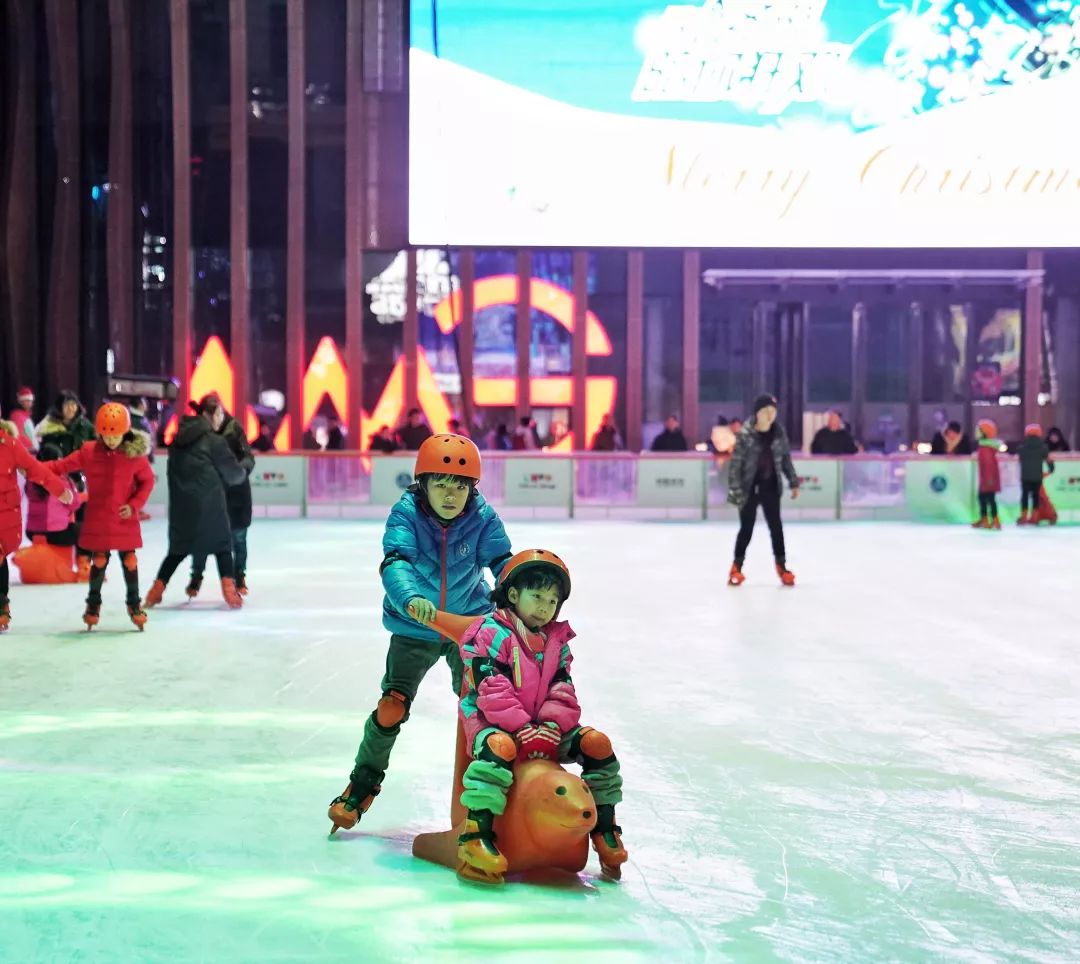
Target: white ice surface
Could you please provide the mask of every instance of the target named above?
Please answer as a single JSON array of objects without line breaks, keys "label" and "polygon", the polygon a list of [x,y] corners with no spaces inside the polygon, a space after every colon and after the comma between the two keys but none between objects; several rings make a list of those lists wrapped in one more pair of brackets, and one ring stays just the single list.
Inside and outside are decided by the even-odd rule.
[{"label": "white ice surface", "polygon": [[[376,702],[387,637],[380,624],[379,523],[258,520],[250,535],[252,596],[242,612],[223,610],[211,585],[197,604],[183,605],[183,569],[142,636],[129,630],[115,560],[100,631],[81,633],[82,586],[12,588],[14,623],[0,642],[0,961],[265,961],[590,960],[1080,961],[1080,695],[1076,606],[1079,530],[993,532],[897,524],[791,525],[787,533],[798,589],[779,588],[762,531],[751,548],[744,588],[724,587],[734,530],[728,524],[508,523],[514,545],[556,549],[572,565],[576,588],[564,611],[578,633],[574,674],[586,721],[610,734],[623,765],[627,798],[618,812],[632,860],[620,885],[597,880],[595,858],[579,881],[480,891],[409,855],[414,833],[446,827],[455,711],[445,666],[431,672],[398,745],[385,788],[358,832],[327,840],[326,805],[345,783],[364,719]],[[147,524],[143,588],[164,551],[164,526]]]}]

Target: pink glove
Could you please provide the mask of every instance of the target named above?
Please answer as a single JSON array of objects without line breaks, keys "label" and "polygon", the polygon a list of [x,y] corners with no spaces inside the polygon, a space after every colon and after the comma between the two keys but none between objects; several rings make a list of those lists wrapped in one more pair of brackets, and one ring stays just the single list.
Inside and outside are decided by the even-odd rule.
[{"label": "pink glove", "polygon": [[558,729],[549,725],[537,726],[529,723],[514,734],[519,746],[517,760],[521,761],[533,759],[549,759],[556,762],[558,749],[561,740],[561,734]]}]

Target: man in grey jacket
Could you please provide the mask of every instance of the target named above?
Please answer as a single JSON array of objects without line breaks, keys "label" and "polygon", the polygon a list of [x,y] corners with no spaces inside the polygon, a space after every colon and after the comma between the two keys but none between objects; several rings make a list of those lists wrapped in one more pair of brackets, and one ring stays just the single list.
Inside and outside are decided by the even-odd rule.
[{"label": "man in grey jacket", "polygon": [[777,572],[784,586],[795,586],[795,575],[786,568],[786,552],[780,510],[783,477],[787,479],[794,499],[799,495],[799,480],[792,463],[789,440],[783,426],[777,422],[777,399],[764,393],[755,400],[752,416],[740,431],[730,463],[728,501],[739,507],[741,524],[736,542],[734,559],[729,575],[729,585],[740,586],[745,580],[742,570],[746,552],[752,537],[759,505],[763,510],[770,532]]}]

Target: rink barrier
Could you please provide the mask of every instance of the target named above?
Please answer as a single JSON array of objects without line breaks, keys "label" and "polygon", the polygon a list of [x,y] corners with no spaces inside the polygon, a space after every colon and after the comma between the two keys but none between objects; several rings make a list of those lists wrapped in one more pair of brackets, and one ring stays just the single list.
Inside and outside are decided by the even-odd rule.
[{"label": "rink barrier", "polygon": [[[484,452],[484,477],[481,488],[486,498],[507,518],[734,519],[738,513],[727,501],[727,461],[699,453],[675,454],[587,453],[561,454]],[[976,464],[973,458],[865,455],[837,458],[794,455],[793,462],[801,481],[799,500],[784,495],[785,518],[829,521],[874,519],[956,523],[969,523],[977,512]],[[252,476],[254,514],[266,517],[381,518],[411,482],[414,457],[343,452],[259,455]],[[1044,482],[1063,522],[1080,521],[1080,455],[1062,455],[1055,459],[1056,471]],[[1019,512],[1019,465],[1015,456],[1000,456],[1003,490],[998,499],[1003,522],[1014,522]],[[163,506],[167,500],[164,453],[154,465],[159,479],[149,504]]]}]

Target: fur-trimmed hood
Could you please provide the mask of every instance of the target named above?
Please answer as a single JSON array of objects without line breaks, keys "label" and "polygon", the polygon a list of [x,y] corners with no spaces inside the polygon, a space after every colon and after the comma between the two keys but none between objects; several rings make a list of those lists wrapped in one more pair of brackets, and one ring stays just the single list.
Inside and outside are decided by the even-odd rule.
[{"label": "fur-trimmed hood", "polygon": [[148,455],[152,448],[150,434],[133,429],[128,432],[120,447],[120,451],[130,458],[136,458]]}]

